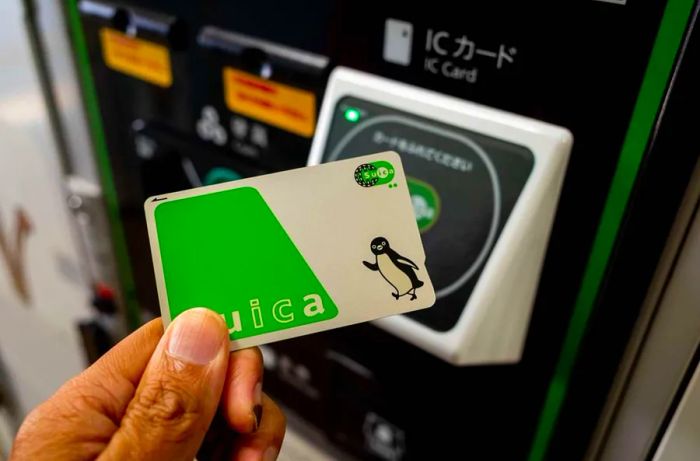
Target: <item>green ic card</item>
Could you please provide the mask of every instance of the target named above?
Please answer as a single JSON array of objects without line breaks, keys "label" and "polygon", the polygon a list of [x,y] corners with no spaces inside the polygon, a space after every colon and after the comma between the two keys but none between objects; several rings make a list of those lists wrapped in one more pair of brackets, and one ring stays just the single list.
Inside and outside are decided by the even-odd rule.
[{"label": "green ic card", "polygon": [[166,324],[183,311],[196,307],[206,307],[219,313],[228,325],[233,350],[428,307],[434,304],[435,294],[425,267],[425,257],[400,159],[394,152],[368,156],[152,197],[146,201],[145,207],[162,315]]}]

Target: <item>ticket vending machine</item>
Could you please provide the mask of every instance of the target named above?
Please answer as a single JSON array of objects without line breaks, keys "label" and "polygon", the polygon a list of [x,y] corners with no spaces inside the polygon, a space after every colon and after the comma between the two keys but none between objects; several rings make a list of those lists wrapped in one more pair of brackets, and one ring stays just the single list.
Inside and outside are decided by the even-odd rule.
[{"label": "ticket vending machine", "polygon": [[379,151],[396,150],[406,167],[413,204],[439,299],[434,309],[264,346],[266,390],[286,407],[293,422],[341,456],[381,460],[462,459],[581,459],[584,453],[688,178],[697,142],[685,116],[695,86],[677,82],[694,80],[686,55],[697,49],[693,25],[698,10],[694,0],[542,2],[475,1],[460,5],[440,0],[427,3],[312,0],[308,2],[68,0],[65,5],[113,229],[125,300],[133,317],[158,311],[142,207],[145,196]]}]

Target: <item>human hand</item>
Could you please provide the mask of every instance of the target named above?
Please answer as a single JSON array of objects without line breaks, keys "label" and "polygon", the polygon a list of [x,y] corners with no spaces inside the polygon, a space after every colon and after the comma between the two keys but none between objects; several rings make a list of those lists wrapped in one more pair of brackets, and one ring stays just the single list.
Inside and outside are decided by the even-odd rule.
[{"label": "human hand", "polygon": [[240,461],[273,461],[277,456],[285,433],[285,417],[277,405],[261,391],[263,367],[261,353],[256,347],[229,353],[228,331],[223,320],[209,309],[191,309],[179,315],[164,333],[161,320],[157,319],[146,324],[118,344],[93,365],[64,385],[50,398],[31,412],[20,427],[10,455],[10,461],[58,459],[93,460],[193,460],[222,459]]}]

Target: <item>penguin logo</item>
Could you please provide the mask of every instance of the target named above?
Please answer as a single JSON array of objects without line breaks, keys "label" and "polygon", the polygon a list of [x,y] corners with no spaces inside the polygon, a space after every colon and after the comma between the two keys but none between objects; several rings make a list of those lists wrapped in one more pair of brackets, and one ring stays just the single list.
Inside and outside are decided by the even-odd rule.
[{"label": "penguin logo", "polygon": [[402,296],[409,294],[411,295],[410,300],[416,300],[416,289],[424,285],[415,272],[418,268],[414,262],[407,258],[399,254],[389,246],[387,239],[383,237],[376,237],[371,242],[371,250],[375,257],[375,263],[363,261],[364,266],[373,271],[378,271],[387,282],[392,286],[395,291],[392,295],[397,301]]}]

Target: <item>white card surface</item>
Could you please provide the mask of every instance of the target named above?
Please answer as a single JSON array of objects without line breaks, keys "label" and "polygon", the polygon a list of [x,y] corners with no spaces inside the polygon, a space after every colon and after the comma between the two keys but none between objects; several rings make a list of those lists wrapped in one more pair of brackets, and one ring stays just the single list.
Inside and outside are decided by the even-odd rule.
[{"label": "white card surface", "polygon": [[392,151],[153,197],[144,203],[162,315],[166,325],[182,311],[196,307],[208,307],[223,316],[229,329],[232,350],[285,339],[429,307],[435,303],[435,293],[425,266],[425,256],[400,158]]}]

